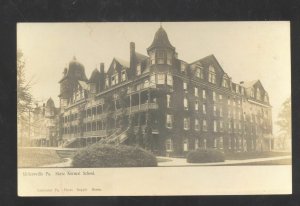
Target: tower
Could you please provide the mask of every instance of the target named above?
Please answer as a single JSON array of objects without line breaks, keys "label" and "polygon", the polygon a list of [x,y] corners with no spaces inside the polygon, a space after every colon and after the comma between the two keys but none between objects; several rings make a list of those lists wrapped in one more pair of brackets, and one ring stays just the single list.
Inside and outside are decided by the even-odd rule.
[{"label": "tower", "polygon": [[160,27],[155,34],[154,39],[152,43],[148,48],[147,50],[148,54],[150,57],[150,64],[153,65],[159,66],[160,65],[172,65],[174,57],[176,56],[175,47],[171,45],[168,36],[166,32],[161,25]]},{"label": "tower", "polygon": [[59,81],[60,85],[60,92],[59,96],[60,100],[60,108],[63,109],[68,105],[70,100],[77,85],[79,80],[82,81],[87,81],[87,79],[84,66],[79,62],[77,60],[75,56],[74,56],[72,60],[70,62],[68,68],[65,68],[63,74],[63,78]]}]

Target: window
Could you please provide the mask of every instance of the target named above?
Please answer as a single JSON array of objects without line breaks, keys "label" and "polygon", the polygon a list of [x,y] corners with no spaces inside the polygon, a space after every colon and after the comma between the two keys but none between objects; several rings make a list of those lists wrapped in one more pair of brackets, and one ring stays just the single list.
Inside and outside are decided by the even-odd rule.
[{"label": "window", "polygon": [[232,143],[231,138],[229,138],[228,143],[228,149],[231,150],[231,147]]},{"label": "window", "polygon": [[240,86],[236,85],[236,93],[239,93],[239,87]]},{"label": "window", "polygon": [[214,142],[214,148],[217,148],[217,139],[215,137]]},{"label": "window", "polygon": [[219,148],[222,149],[223,149],[223,137],[220,137],[219,140]]},{"label": "window", "polygon": [[223,121],[220,121],[220,131],[223,131]]},{"label": "window", "polygon": [[219,94],[219,100],[222,100],[223,99],[223,95],[221,94]]},{"label": "window", "polygon": [[213,110],[214,116],[217,116],[217,109],[215,104],[213,107]]},{"label": "window", "polygon": [[164,52],[162,51],[157,51],[157,63],[160,64],[164,64]]},{"label": "window", "polygon": [[241,94],[244,95],[244,89],[245,88],[241,87]]},{"label": "window", "polygon": [[216,120],[212,121],[214,122],[214,132],[217,132],[217,121]]},{"label": "window", "polygon": [[144,88],[148,88],[149,86],[149,80],[145,80],[144,83]]},{"label": "window", "polygon": [[230,105],[230,98],[229,96],[227,101],[228,105]]},{"label": "window", "polygon": [[172,64],[172,55],[169,51],[167,54],[167,64],[170,65]]},{"label": "window", "polygon": [[202,129],[203,131],[207,131],[207,121],[205,120],[203,120]]},{"label": "window", "polygon": [[150,54],[150,62],[151,64],[155,64],[155,54],[156,53],[152,52]]},{"label": "window", "polygon": [[203,72],[202,68],[198,67],[197,67],[195,72],[196,76],[197,77],[203,79]]},{"label": "window", "polygon": [[231,112],[232,111],[228,110],[228,118],[231,118]]},{"label": "window", "polygon": [[183,149],[184,151],[188,151],[188,141],[186,138],[183,142]]},{"label": "window", "polygon": [[97,108],[97,114],[101,114],[102,112],[102,105],[98,105]]},{"label": "window", "polygon": [[252,87],[250,90],[250,97],[254,98],[254,89]]},{"label": "window", "polygon": [[96,131],[96,122],[92,122],[92,131]]},{"label": "window", "polygon": [[195,96],[198,97],[199,96],[198,89],[196,86],[194,89]]},{"label": "window", "polygon": [[228,77],[225,73],[223,76],[222,82],[222,86],[226,88],[229,88],[228,79]]},{"label": "window", "polygon": [[261,93],[259,88],[257,88],[256,95],[257,100],[261,100]]},{"label": "window", "polygon": [[209,79],[208,79],[210,83],[211,83],[215,84],[216,82],[216,75],[215,70],[213,66],[209,66]]},{"label": "window", "polygon": [[116,74],[115,76],[114,74],[111,78],[111,83],[113,87],[115,85],[118,84],[118,75]]},{"label": "window", "polygon": [[220,117],[223,117],[223,110],[221,106],[219,109],[220,113]]},{"label": "window", "polygon": [[190,122],[189,118],[184,118],[184,130],[189,130],[190,128]]},{"label": "window", "polygon": [[195,149],[196,151],[199,147],[199,139],[195,139]]},{"label": "window", "polygon": [[169,94],[165,95],[167,96],[167,108],[170,108],[170,95]]},{"label": "window", "polygon": [[105,80],[105,84],[106,88],[109,87],[109,79],[107,77]]},{"label": "window", "polygon": [[165,143],[166,145],[166,151],[173,151],[173,144],[172,139],[167,139]]},{"label": "window", "polygon": [[213,90],[213,101],[216,101],[216,94]]},{"label": "window", "polygon": [[136,74],[137,76],[141,75],[141,65],[139,64],[137,65]]},{"label": "window", "polygon": [[168,128],[172,128],[173,124],[173,120],[172,122],[173,116],[169,114],[167,114],[166,123],[166,127]]},{"label": "window", "polygon": [[150,76],[150,81],[151,85],[154,84],[156,84],[156,75],[154,74]]},{"label": "window", "polygon": [[158,74],[158,82],[156,83],[161,84],[165,84],[165,74]]},{"label": "window", "polygon": [[96,93],[96,84],[95,83],[91,83],[90,85],[90,89],[91,93]]},{"label": "window", "polygon": [[206,90],[202,90],[202,98],[205,99],[206,99]]},{"label": "window", "polygon": [[205,114],[206,114],[206,104],[203,104],[202,107],[202,113]]},{"label": "window", "polygon": [[207,140],[205,138],[203,141],[203,146],[205,150],[207,147]]},{"label": "window", "polygon": [[126,71],[122,71],[121,74],[121,81],[126,81]]},{"label": "window", "polygon": [[195,119],[195,130],[198,131],[200,130],[200,126],[199,121],[198,119]]},{"label": "window", "polygon": [[168,85],[172,86],[173,84],[173,79],[172,75],[168,74],[167,75],[167,85]]},{"label": "window", "polygon": [[186,90],[187,90],[187,83],[185,82],[183,82],[183,89]]},{"label": "window", "polygon": [[195,110],[198,111],[199,109],[199,102],[197,101],[195,101]]},{"label": "window", "polygon": [[181,62],[181,72],[185,72],[186,68],[186,64],[183,62]]},{"label": "window", "polygon": [[188,110],[188,101],[186,97],[184,99],[184,110]]}]

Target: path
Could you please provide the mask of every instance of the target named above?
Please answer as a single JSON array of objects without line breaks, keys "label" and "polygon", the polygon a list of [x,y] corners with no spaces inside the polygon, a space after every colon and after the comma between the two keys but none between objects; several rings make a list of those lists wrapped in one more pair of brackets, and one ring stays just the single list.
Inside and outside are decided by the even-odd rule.
[{"label": "path", "polygon": [[207,166],[222,165],[226,166],[227,165],[232,165],[246,163],[250,163],[268,161],[273,160],[290,159],[291,157],[291,155],[287,155],[289,156],[282,156],[263,158],[248,159],[242,160],[226,160],[225,162],[207,163],[187,163],[186,159],[184,158],[180,158],[162,157],[158,157],[160,158],[168,160],[170,160],[172,161],[158,162],[158,166]]}]

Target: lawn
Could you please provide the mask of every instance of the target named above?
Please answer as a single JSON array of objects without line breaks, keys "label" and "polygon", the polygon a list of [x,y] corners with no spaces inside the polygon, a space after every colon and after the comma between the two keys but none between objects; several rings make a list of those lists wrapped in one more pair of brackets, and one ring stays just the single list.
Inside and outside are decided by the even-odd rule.
[{"label": "lawn", "polygon": [[53,164],[57,163],[64,162],[64,160],[58,156],[55,150],[46,149],[36,148],[18,148],[18,167],[26,168],[27,167],[37,167],[45,165]]},{"label": "lawn", "polygon": [[264,158],[273,157],[284,156],[291,155],[291,153],[289,152],[275,152],[271,151],[273,152],[250,152],[232,153],[225,153],[225,156],[226,160],[242,160],[249,159]]}]

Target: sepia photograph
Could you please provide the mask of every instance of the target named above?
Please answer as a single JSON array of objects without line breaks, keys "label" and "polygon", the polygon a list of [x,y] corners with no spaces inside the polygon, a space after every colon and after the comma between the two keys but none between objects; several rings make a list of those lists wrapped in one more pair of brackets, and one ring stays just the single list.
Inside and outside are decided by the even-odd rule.
[{"label": "sepia photograph", "polygon": [[[255,194],[291,194],[291,158],[291,68],[290,45],[290,23],[286,21],[268,22],[150,22],[62,23],[17,23],[17,151],[19,196],[123,195],[150,195]],[[137,180],[132,186],[128,179],[134,176]]]}]

